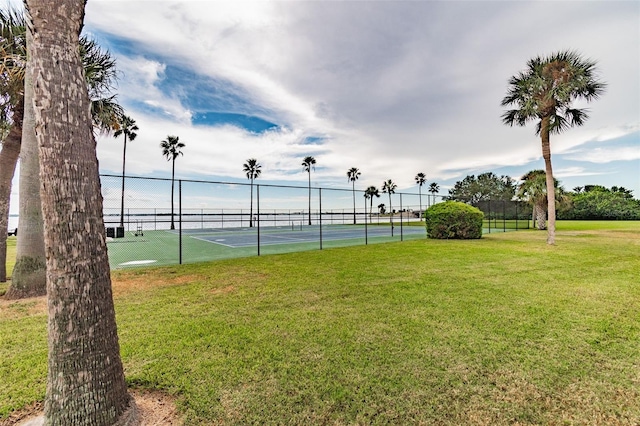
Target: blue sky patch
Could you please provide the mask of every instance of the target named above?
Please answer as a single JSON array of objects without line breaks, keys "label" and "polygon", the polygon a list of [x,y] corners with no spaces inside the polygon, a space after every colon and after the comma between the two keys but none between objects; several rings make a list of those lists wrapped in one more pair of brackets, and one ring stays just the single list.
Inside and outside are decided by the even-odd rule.
[{"label": "blue sky patch", "polygon": [[218,126],[221,125],[231,125],[243,128],[249,132],[255,133],[259,133],[278,128],[277,124],[262,119],[258,117],[232,113],[210,112],[204,113],[197,113],[193,115],[192,120],[193,124],[198,125]]}]

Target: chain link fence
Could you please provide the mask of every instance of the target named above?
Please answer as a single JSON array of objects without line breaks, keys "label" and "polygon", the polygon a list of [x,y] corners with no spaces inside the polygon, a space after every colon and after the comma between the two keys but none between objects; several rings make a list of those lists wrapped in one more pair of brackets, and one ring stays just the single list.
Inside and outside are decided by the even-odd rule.
[{"label": "chain link fence", "polygon": [[[368,198],[363,190],[205,181],[134,177],[102,175],[101,180],[104,203],[104,216],[111,267],[115,269],[144,265],[178,264],[241,257],[425,238],[426,234],[422,213],[430,206],[443,200],[441,195],[426,193],[379,193],[380,197]],[[476,204],[485,214],[485,233],[528,228],[531,209],[522,203],[505,201],[489,201]]]},{"label": "chain link fence", "polygon": [[239,183],[151,178],[101,175],[105,222],[111,266],[115,269],[150,264],[173,264],[337,247],[424,238],[427,234],[421,216],[427,207],[443,199],[439,195],[402,193],[380,193],[380,197],[368,198],[362,190]]},{"label": "chain link fence", "polygon": [[513,230],[529,229],[532,215],[532,207],[525,202],[519,201],[497,200],[484,200],[472,204],[484,213],[483,232],[491,233],[492,232],[505,232]]}]

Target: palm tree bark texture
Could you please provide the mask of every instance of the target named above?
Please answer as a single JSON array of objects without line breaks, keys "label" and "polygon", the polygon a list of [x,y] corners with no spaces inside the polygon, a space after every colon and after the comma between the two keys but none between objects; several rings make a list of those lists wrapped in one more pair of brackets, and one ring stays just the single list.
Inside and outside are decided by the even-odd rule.
[{"label": "palm tree bark texture", "polygon": [[137,414],[133,400],[127,391],[120,356],[107,253],[95,140],[92,129],[89,99],[79,55],[79,35],[83,24],[85,0],[62,0],[55,2],[40,0],[26,0],[30,17],[33,42],[29,48],[32,60],[28,65],[33,68],[36,134],[39,146],[42,201],[47,269],[48,325],[48,372],[45,405],[45,424],[52,425],[128,425],[137,423]]},{"label": "palm tree bark texture", "polygon": [[[33,84],[32,69],[27,67],[25,71],[24,97],[25,101],[22,131],[19,197],[19,226],[20,230],[16,250],[16,261],[12,274],[11,284],[7,290],[6,297],[10,299],[15,299],[46,295],[46,265],[43,230],[43,222],[40,193],[39,163],[38,146],[35,131],[35,123],[33,103]],[[31,43],[31,32],[26,32],[27,44]]]},{"label": "palm tree bark texture", "polygon": [[0,154],[0,232],[3,236],[0,239],[0,282],[5,282],[7,278],[6,269],[7,235],[9,210],[10,206],[10,196],[12,185],[12,179],[20,152],[21,125],[16,124],[14,114],[14,122],[9,133],[3,142]]}]

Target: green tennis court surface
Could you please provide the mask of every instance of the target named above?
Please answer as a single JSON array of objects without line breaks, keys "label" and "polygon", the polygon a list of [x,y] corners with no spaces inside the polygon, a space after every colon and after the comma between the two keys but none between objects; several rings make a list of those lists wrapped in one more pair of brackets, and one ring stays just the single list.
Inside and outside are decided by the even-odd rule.
[{"label": "green tennis court surface", "polygon": [[231,258],[311,250],[326,248],[406,240],[426,237],[425,226],[402,226],[395,224],[393,231],[389,225],[384,226],[344,225],[262,227],[258,232],[258,228],[196,229],[145,231],[137,237],[134,232],[126,232],[124,238],[113,239],[108,242],[109,258],[112,269],[156,265],[178,264],[182,256],[182,263],[188,263]]}]

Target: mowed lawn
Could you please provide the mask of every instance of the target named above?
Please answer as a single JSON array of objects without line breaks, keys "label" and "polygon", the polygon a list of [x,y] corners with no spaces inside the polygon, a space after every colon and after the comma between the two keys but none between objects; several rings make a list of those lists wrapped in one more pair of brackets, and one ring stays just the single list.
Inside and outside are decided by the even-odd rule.
[{"label": "mowed lawn", "polygon": [[[182,266],[131,270],[112,273],[122,355],[130,387],[160,389],[174,395],[187,424],[353,424],[498,425],[505,424],[640,425],[640,222],[559,222],[556,246],[546,246],[546,233],[534,230],[491,234],[474,241],[421,240],[230,260]],[[46,377],[46,301],[42,298],[16,302],[0,300],[0,417],[44,398]]]}]

